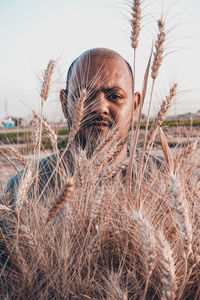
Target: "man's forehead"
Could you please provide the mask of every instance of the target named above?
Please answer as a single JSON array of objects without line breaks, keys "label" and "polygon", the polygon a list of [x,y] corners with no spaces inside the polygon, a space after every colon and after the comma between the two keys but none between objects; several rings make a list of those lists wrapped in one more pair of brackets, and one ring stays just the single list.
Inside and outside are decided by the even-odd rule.
[{"label": "man's forehead", "polygon": [[75,62],[72,71],[70,81],[72,80],[73,84],[85,85],[90,84],[95,85],[104,82],[109,88],[118,81],[124,78],[127,80],[132,82],[132,76],[130,68],[125,60],[119,55],[115,53],[94,52],[90,53],[90,52],[78,58]]},{"label": "man's forehead", "polygon": [[84,68],[85,69],[93,70],[98,71],[98,69],[106,69],[107,64],[115,66],[118,68],[122,68],[126,71],[128,69],[128,65],[126,61],[119,55],[115,53],[114,54],[110,53],[98,52],[88,52],[88,53],[79,57],[74,64],[73,68],[73,72],[76,73]]}]

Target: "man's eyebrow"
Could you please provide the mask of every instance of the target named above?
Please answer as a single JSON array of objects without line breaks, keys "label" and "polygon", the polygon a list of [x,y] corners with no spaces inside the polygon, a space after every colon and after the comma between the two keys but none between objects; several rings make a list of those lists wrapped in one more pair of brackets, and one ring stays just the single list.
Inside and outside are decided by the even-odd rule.
[{"label": "man's eyebrow", "polygon": [[118,86],[114,86],[110,87],[104,87],[101,89],[105,92],[120,92],[124,94],[128,94],[124,91],[124,89]]},{"label": "man's eyebrow", "polygon": [[110,86],[112,85],[106,86],[106,85],[102,87],[102,89],[111,90],[111,89],[115,89],[118,90],[116,89],[120,90],[119,89],[122,90],[124,90],[119,86]]}]

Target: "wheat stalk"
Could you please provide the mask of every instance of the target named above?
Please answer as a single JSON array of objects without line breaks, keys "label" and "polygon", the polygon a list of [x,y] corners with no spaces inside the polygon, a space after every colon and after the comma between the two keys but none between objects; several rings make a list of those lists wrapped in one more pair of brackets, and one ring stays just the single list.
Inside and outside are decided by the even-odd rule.
[{"label": "wheat stalk", "polygon": [[131,46],[132,46],[134,50],[133,65],[133,91],[132,93],[133,97],[133,101],[131,111],[132,109],[131,116],[131,123],[130,144],[131,149],[130,154],[130,162],[128,166],[126,179],[127,191],[130,195],[131,191],[131,184],[132,168],[134,156],[134,152],[133,137],[134,132],[135,112],[135,91],[136,71],[136,49],[138,45],[138,40],[140,31],[141,15],[141,2],[138,0],[134,0],[133,3],[132,7],[132,11],[131,30],[132,28],[131,35]]},{"label": "wheat stalk", "polygon": [[41,119],[41,117],[34,112],[32,113],[34,113],[34,117],[40,121],[41,121],[44,126],[44,127],[46,130],[50,139],[52,146],[55,152],[57,152],[57,136],[55,132],[49,124],[43,119]]},{"label": "wheat stalk", "polygon": [[35,199],[38,195],[37,196],[38,182],[39,164],[40,156],[40,152],[42,136],[42,129],[43,121],[42,123],[43,117],[44,103],[47,99],[49,94],[50,84],[52,77],[53,71],[55,66],[55,62],[52,60],[51,59],[47,67],[47,68],[44,73],[43,83],[42,85],[41,92],[40,97],[41,95],[41,106],[40,119],[41,117],[40,124],[39,132],[38,145],[38,149],[37,156],[38,156],[37,160],[36,175],[35,194]]},{"label": "wheat stalk", "polygon": [[[145,155],[145,151],[146,147],[148,130],[150,117],[150,112],[152,104],[153,95],[155,83],[161,63],[163,59],[163,55],[164,47],[163,45],[165,40],[165,24],[162,17],[158,20],[158,30],[159,32],[157,36],[157,42],[156,40],[155,45],[156,51],[152,54],[154,54],[154,60],[153,60],[151,77],[153,78],[152,86],[151,87],[150,98],[147,115],[146,127],[145,131],[144,144],[142,157],[143,157],[141,166],[140,170],[139,179],[140,177],[139,183],[138,190],[140,194],[142,178],[145,171],[145,168],[143,168],[144,161]],[[139,209],[140,205],[140,201],[138,196],[138,200],[136,204],[136,208]]]},{"label": "wheat stalk", "polygon": [[4,150],[3,152],[0,148],[0,152],[6,159],[14,169],[15,169],[18,174],[20,174],[19,170],[18,170],[14,164],[13,164],[11,160],[4,152]]},{"label": "wheat stalk", "polygon": [[170,189],[172,196],[172,206],[175,212],[176,216],[176,221],[179,227],[179,233],[181,241],[184,251],[184,273],[182,282],[179,288],[178,293],[177,299],[180,299],[186,281],[187,271],[187,262],[189,255],[193,255],[192,246],[192,227],[189,215],[186,201],[184,197],[184,187],[177,175],[175,171],[174,160],[171,155],[171,153],[167,141],[163,132],[160,127],[160,134],[163,151],[167,164],[170,177]]},{"label": "wheat stalk", "polygon": [[146,95],[147,88],[148,84],[149,73],[152,55],[153,48],[152,47],[151,51],[147,66],[145,72],[143,82],[142,93],[141,98],[141,102],[139,108],[139,114],[136,126],[134,141],[134,143],[131,150],[130,161],[127,172],[127,185],[131,186],[130,185],[130,181],[131,181],[133,167],[135,154],[138,141],[140,128],[142,117],[142,111],[144,102]]},{"label": "wheat stalk", "polygon": [[33,112],[33,123],[32,121],[33,128],[32,135],[33,145],[34,149],[36,149],[38,145],[39,139],[40,123],[40,121],[37,115]]},{"label": "wheat stalk", "polygon": [[11,210],[8,206],[1,204],[0,205],[0,211],[3,210],[7,211],[11,211]]},{"label": "wheat stalk", "polygon": [[177,175],[174,168],[174,159],[173,159],[164,133],[160,127],[160,133],[161,141],[163,149],[164,156],[167,164],[170,176],[170,190],[172,194],[172,198],[173,202],[172,202],[174,210],[175,210],[177,218],[177,222],[179,226],[180,230],[182,243],[184,248],[185,249],[187,254],[193,253],[192,252],[191,244],[192,242],[192,226],[189,217],[187,205],[185,201],[184,194],[184,187]]},{"label": "wheat stalk", "polygon": [[[59,165],[62,160],[63,160],[64,156],[68,150],[76,135],[80,127],[81,122],[83,117],[84,109],[84,105],[85,101],[87,98],[87,93],[86,89],[83,89],[80,94],[80,98],[76,105],[75,113],[73,119],[72,126],[69,134],[68,143],[65,149],[62,154],[59,158],[57,162],[57,165]],[[56,167],[52,172],[45,185],[42,192],[41,192],[39,196],[39,201],[49,184],[54,175],[57,170]],[[40,136],[40,140],[41,142],[41,138]],[[39,163],[38,166],[39,168]]]},{"label": "wheat stalk", "polygon": [[71,179],[68,179],[63,188],[60,194],[56,200],[55,203],[50,210],[48,216],[46,223],[46,224],[52,220],[53,219],[54,219],[57,213],[61,208],[68,200],[71,195],[72,195],[74,186],[73,179],[74,178],[69,178]]}]

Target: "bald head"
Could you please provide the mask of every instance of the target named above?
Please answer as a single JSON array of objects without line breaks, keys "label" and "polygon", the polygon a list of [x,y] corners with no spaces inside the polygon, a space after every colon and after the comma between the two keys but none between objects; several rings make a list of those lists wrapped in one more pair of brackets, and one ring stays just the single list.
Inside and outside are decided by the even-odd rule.
[{"label": "bald head", "polygon": [[101,59],[102,63],[102,64],[106,62],[107,59],[118,60],[124,63],[125,63],[126,66],[128,71],[129,71],[132,81],[133,81],[133,75],[131,67],[129,63],[118,53],[116,51],[105,48],[94,48],[89,50],[88,50],[83,53],[77,58],[73,61],[68,70],[67,76],[66,87],[66,92],[68,93],[69,82],[73,71],[77,72],[76,71],[77,66],[82,64],[84,60],[85,61],[86,61],[88,65],[95,60],[97,59],[95,58]]}]

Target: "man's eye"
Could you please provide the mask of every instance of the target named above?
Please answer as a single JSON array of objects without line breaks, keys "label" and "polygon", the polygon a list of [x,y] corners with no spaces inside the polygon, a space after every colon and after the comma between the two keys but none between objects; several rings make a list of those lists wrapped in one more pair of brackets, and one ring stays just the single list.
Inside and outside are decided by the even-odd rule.
[{"label": "man's eye", "polygon": [[108,100],[113,101],[118,101],[122,99],[123,97],[121,95],[117,94],[112,94],[107,96]]}]

